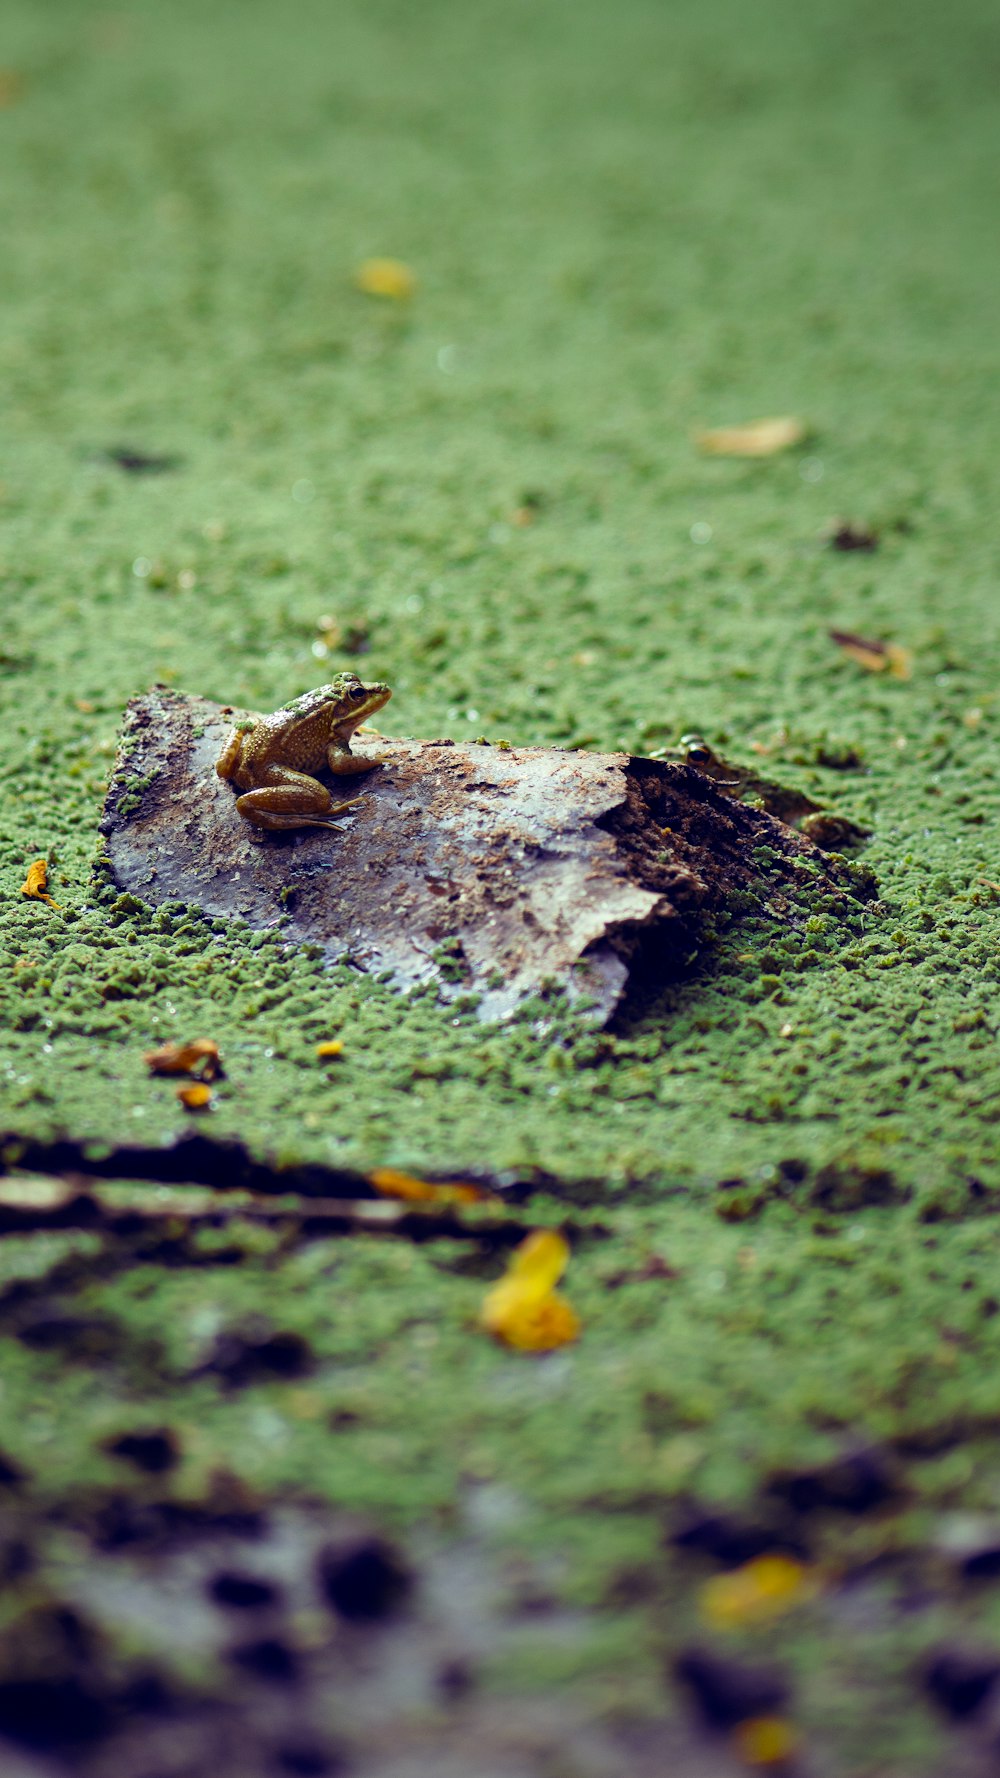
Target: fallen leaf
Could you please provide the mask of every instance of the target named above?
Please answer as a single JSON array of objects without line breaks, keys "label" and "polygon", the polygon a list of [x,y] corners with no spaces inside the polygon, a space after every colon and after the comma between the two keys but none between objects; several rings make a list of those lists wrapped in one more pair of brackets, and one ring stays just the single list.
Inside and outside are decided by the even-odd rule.
[{"label": "fallen leaf", "polygon": [[481,1310],[481,1325],[497,1339],[520,1350],[547,1351],[576,1340],[580,1332],[579,1318],[568,1302],[553,1289],[570,1259],[570,1249],[564,1237],[554,1230],[536,1230],[514,1250],[506,1274],[487,1294]]},{"label": "fallen leaf", "polygon": [[410,267],[402,261],[390,258],[371,258],[361,262],[355,273],[355,281],[357,288],[366,294],[399,301],[409,299],[414,293],[416,286],[416,278]]},{"label": "fallen leaf", "polygon": [[315,1056],[321,1060],[339,1057],[343,1053],[344,1045],[341,1040],[329,1040],[317,1044],[315,1048]]},{"label": "fallen leaf", "polygon": [[696,442],[702,451],[709,454],[748,457],[767,457],[783,451],[803,442],[809,434],[805,422],[792,416],[758,419],[745,425],[700,431],[696,436]]},{"label": "fallen leaf", "polygon": [[186,1110],[192,1111],[205,1110],[212,1101],[212,1088],[204,1082],[194,1084],[177,1089],[176,1096]]},{"label": "fallen leaf", "polygon": [[716,1628],[728,1630],[772,1620],[812,1596],[816,1588],[815,1577],[804,1564],[780,1551],[755,1558],[738,1569],[713,1577],[702,1586],[699,1602],[703,1617]]},{"label": "fallen leaf", "polygon": [[199,1039],[184,1043],[168,1043],[155,1050],[145,1053],[143,1058],[151,1074],[168,1076],[182,1074],[196,1074],[201,1081],[212,1081],[223,1074],[221,1055],[216,1042],[206,1039]]},{"label": "fallen leaf", "polygon": [[505,1344],[519,1350],[547,1352],[576,1341],[580,1332],[579,1317],[565,1298],[554,1292],[535,1303],[522,1298],[509,1300],[503,1313],[494,1316],[494,1323],[488,1330]]},{"label": "fallen leaf", "polygon": [[900,645],[863,637],[853,633],[831,628],[829,637],[846,655],[868,671],[879,672],[888,672],[890,676],[904,680],[910,677],[912,666],[912,651]]},{"label": "fallen leaf", "polygon": [[759,1716],[744,1720],[733,1730],[733,1742],[738,1755],[750,1766],[772,1766],[785,1764],[797,1749],[798,1737],[794,1727],[786,1718],[777,1716]]},{"label": "fallen leaf", "polygon": [[20,892],[26,897],[42,901],[57,909],[61,906],[47,892],[48,862],[43,858],[35,861],[28,867],[26,879]]},{"label": "fallen leaf", "polygon": [[473,1183],[461,1182],[433,1182],[424,1180],[395,1169],[383,1168],[375,1170],[368,1175],[369,1182],[381,1195],[406,1202],[447,1203],[466,1203],[482,1201],[492,1195],[483,1188]]}]

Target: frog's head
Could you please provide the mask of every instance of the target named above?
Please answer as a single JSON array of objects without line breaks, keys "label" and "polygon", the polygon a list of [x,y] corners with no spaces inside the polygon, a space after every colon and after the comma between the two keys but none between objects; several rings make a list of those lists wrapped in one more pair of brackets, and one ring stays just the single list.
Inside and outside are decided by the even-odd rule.
[{"label": "frog's head", "polygon": [[686,733],[680,737],[677,751],[684,762],[706,770],[718,764],[718,757],[702,735],[695,733]]},{"label": "frog's head", "polygon": [[335,724],[343,739],[347,740],[360,724],[387,703],[392,694],[389,686],[384,683],[365,683],[355,674],[348,672],[337,675],[332,681],[329,690]]}]

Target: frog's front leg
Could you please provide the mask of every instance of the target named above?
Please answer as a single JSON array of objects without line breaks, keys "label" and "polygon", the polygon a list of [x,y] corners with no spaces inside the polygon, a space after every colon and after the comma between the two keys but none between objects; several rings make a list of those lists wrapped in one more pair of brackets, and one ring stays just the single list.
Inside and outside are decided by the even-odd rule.
[{"label": "frog's front leg", "polygon": [[241,757],[243,736],[239,729],[234,728],[231,732],[229,737],[216,765],[217,775],[224,780],[229,780],[233,779]]},{"label": "frog's front leg", "polygon": [[349,745],[334,736],[327,745],[327,767],[336,776],[356,775],[368,772],[385,762],[386,755],[361,759],[352,753]]},{"label": "frog's front leg", "polygon": [[307,825],[332,826],[334,818],[364,799],[358,797],[335,805],[328,791],[315,777],[277,765],[271,765],[260,772],[260,781],[256,787],[237,798],[236,807],[239,814],[253,825],[270,830],[282,830]]}]

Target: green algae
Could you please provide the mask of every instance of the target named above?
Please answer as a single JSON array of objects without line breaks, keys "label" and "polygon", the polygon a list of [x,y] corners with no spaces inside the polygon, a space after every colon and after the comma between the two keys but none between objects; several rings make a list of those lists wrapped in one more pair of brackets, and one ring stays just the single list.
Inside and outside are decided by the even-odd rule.
[{"label": "green algae", "polygon": [[[31,1347],[4,1321],[4,1449],[48,1499],[124,1483],[103,1445],[117,1429],[170,1415],[184,1452],[174,1487],[194,1499],[223,1464],[265,1495],[304,1491],[410,1527],[449,1524],[463,1489],[504,1485],[520,1504],[508,1542],[559,1554],[561,1594],[607,1610],[586,1678],[656,1692],[663,1659],[697,1628],[698,1566],[665,1553],[664,1531],[679,1500],[754,1503],[772,1473],[868,1437],[899,1448],[910,1495],[888,1525],[823,1524],[822,1553],[844,1570],[903,1553],[931,1576],[934,1603],[916,1625],[891,1601],[860,1628],[820,1603],[774,1642],[797,1676],[801,1713],[836,1771],[935,1770],[940,1745],[909,1678],[922,1648],[964,1623],[998,1636],[994,1598],[941,1580],[926,1550],[940,1513],[997,1510],[996,1138],[1000,771],[993,501],[996,249],[991,164],[995,20],[974,0],[893,20],[850,6],[590,6],[302,7],[286,30],[267,7],[119,6],[113,19],[70,2],[11,9],[4,55],[24,76],[0,133],[20,172],[2,186],[5,424],[0,456],[0,697],[5,715],[0,826],[0,1127],[29,1139],[158,1147],[192,1124],[141,1055],[169,1037],[212,1036],[227,1066],[201,1129],[281,1161],[544,1177],[543,1221],[572,1201],[611,1232],[579,1241],[568,1283],[587,1330],[581,1346],[538,1365],[494,1350],[474,1328],[490,1257],[360,1238],[295,1245],[240,1227],[181,1266],[88,1236],[5,1237],[3,1317],[36,1288],[111,1331],[87,1363]],[[383,723],[394,732],[644,751],[691,731],[866,828],[880,899],[838,909],[814,891],[800,931],[757,900],[721,919],[680,980],[641,987],[613,1034],[593,1034],[545,996],[502,1028],[370,979],[177,907],[153,914],[93,879],[98,823],[124,703],[157,679],[247,708],[273,708],[329,675],[327,616],[396,694]],[[219,1328],[260,1312],[313,1351],[313,1374],[228,1392],[200,1368]],[[788,410],[811,421],[806,449],[763,464],[699,459],[689,442],[696,427]],[[381,250],[412,262],[420,288],[405,309],[366,301],[350,283],[356,261]],[[829,642],[831,626],[889,639],[914,652],[908,681],[865,673]],[[822,535],[837,515],[877,528],[877,553],[838,554]],[[157,477],[126,474],[105,453],[123,440],[177,462]],[[60,911],[20,896],[28,862],[43,855]],[[619,1620],[621,1589],[645,1560],[650,1591]],[[651,1251],[668,1258],[676,1279],[638,1277]],[[316,1063],[317,1041],[343,1038],[335,1067]],[[551,1683],[573,1659],[552,1649]]]}]

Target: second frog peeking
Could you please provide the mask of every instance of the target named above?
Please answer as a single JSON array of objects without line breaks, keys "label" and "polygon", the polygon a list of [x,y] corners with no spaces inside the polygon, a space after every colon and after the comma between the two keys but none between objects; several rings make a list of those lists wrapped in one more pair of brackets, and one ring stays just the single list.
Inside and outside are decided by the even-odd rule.
[{"label": "second frog peeking", "polygon": [[350,742],[359,725],[387,703],[392,693],[386,683],[365,684],[354,673],[341,673],[329,684],[303,694],[274,713],[236,725],[216,765],[219,777],[236,785],[243,793],[236,801],[237,812],[251,824],[273,831],[310,825],[331,826],[334,818],[362,799],[358,797],[336,804],[325,786],[312,774],[325,768],[338,777],[363,773],[382,763],[380,758],[359,759],[351,753]]}]

